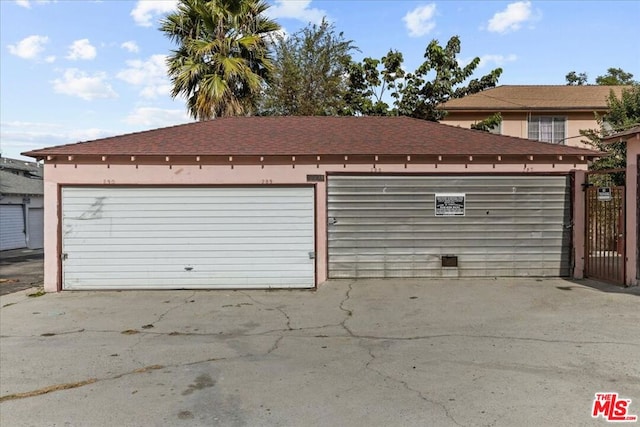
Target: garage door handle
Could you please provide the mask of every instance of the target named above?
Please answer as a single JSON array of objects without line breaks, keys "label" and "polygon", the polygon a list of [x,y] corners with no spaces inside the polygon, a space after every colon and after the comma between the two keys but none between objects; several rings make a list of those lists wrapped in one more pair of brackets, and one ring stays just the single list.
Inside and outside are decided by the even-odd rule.
[{"label": "garage door handle", "polygon": [[334,225],[338,223],[337,218],[333,217],[329,217],[328,220],[328,224],[330,225]]},{"label": "garage door handle", "polygon": [[66,253],[62,253],[61,256],[61,260],[64,261],[68,259],[68,254]]}]

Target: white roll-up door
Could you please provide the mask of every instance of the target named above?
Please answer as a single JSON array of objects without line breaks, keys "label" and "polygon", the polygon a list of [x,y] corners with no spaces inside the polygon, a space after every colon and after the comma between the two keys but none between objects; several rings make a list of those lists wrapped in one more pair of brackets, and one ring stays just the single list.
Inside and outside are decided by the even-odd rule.
[{"label": "white roll-up door", "polygon": [[44,247],[44,208],[29,208],[27,217],[28,223],[28,242],[27,244],[30,249],[39,249]]},{"label": "white roll-up door", "polygon": [[477,277],[568,276],[570,272],[571,233],[569,177],[565,176],[509,175],[424,176],[336,175],[328,178],[328,249],[330,278],[425,277]]},{"label": "white roll-up door", "polygon": [[68,187],[62,188],[62,243],[63,289],[167,289],[308,288],[315,287],[314,188],[306,187]]},{"label": "white roll-up door", "polygon": [[0,250],[6,250],[22,248],[26,247],[25,226],[25,220],[24,216],[23,205],[19,204],[15,205],[4,204],[0,204]]}]

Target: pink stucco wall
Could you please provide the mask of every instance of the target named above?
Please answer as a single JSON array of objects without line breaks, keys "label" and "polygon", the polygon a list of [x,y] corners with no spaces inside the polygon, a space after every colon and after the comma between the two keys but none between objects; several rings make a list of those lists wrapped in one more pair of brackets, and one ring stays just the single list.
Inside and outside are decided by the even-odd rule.
[{"label": "pink stucco wall", "polygon": [[[504,135],[524,138],[528,138],[528,118],[530,114],[537,115],[562,116],[567,118],[566,135],[564,145],[575,146],[586,148],[594,148],[581,142],[584,138],[580,136],[580,130],[589,129],[595,129],[599,128],[593,112],[540,112],[532,111],[530,112],[502,112],[501,134]],[[490,116],[491,112],[482,113],[451,112],[440,122],[443,124],[468,128],[473,124],[483,120]]]},{"label": "pink stucco wall", "polygon": [[627,178],[626,191],[627,196],[626,207],[627,226],[626,227],[626,248],[627,258],[626,281],[628,286],[636,286],[640,284],[638,279],[640,266],[638,264],[638,253],[640,250],[640,242],[638,239],[638,227],[640,226],[637,221],[640,202],[638,198],[638,157],[640,154],[640,134],[636,134],[627,141],[627,169],[626,174]]},{"label": "pink stucco wall", "polygon": [[[46,163],[45,168],[45,291],[54,292],[60,289],[60,278],[59,261],[60,257],[59,212],[59,185],[222,185],[226,184],[263,185],[306,184],[307,174],[322,174],[335,172],[378,173],[437,173],[441,174],[506,173],[564,173],[574,170],[586,170],[587,164],[560,163],[554,164],[543,163],[513,164],[475,164],[471,162],[467,164],[375,164],[335,164],[285,165],[233,165],[202,165],[194,164],[184,165],[170,164],[94,164]],[[326,181],[316,184],[317,281],[322,284],[327,277]],[[582,259],[583,244],[576,246],[576,259]],[[575,219],[584,216],[576,206]],[[574,241],[578,242],[580,233],[574,236]],[[582,229],[575,227],[573,231]]]}]

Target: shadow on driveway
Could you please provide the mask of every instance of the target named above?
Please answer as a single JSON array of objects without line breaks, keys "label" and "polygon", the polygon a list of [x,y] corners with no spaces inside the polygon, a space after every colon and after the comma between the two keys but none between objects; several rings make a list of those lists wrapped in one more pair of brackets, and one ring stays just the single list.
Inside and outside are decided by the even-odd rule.
[{"label": "shadow on driveway", "polygon": [[5,295],[34,287],[43,286],[43,261],[44,257],[42,249],[15,249],[0,252],[0,295]]}]

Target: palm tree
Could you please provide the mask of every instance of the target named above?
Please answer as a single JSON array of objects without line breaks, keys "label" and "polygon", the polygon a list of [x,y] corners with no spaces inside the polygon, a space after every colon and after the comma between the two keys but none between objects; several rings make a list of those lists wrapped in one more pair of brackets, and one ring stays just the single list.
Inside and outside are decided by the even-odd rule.
[{"label": "palm tree", "polygon": [[268,38],[281,27],[263,15],[270,5],[261,0],[180,0],[176,11],[162,19],[160,30],[179,46],[167,59],[168,73],[173,86],[171,94],[174,98],[182,94],[186,99],[189,112],[195,119],[206,120],[217,117],[245,115],[254,111],[257,98],[273,65],[269,52]]}]

